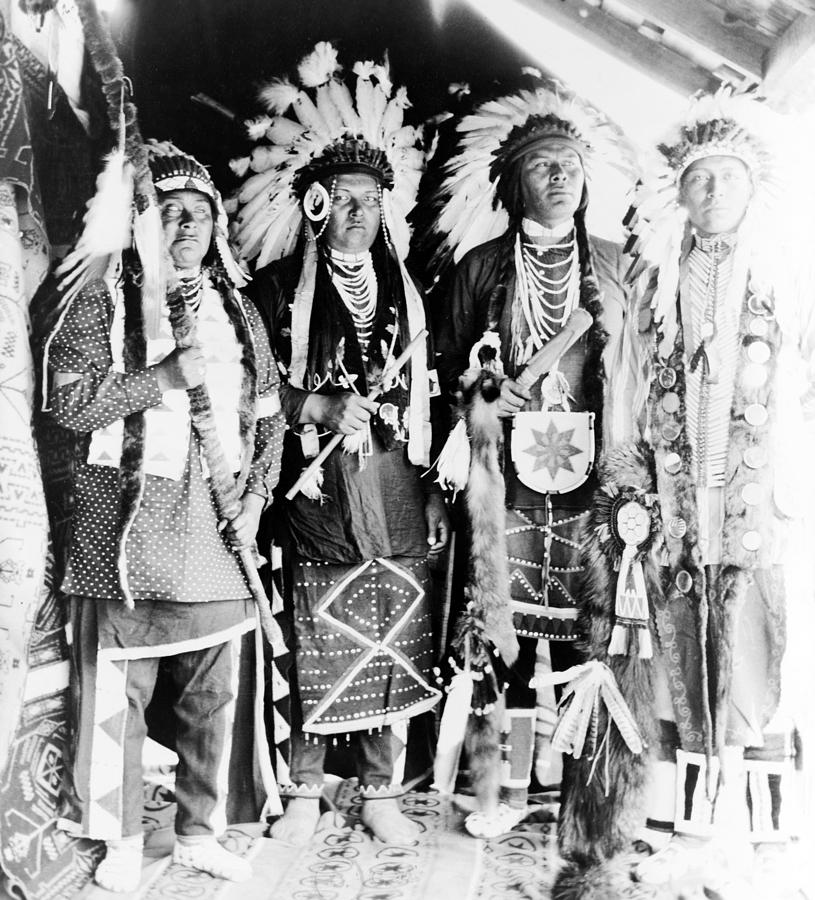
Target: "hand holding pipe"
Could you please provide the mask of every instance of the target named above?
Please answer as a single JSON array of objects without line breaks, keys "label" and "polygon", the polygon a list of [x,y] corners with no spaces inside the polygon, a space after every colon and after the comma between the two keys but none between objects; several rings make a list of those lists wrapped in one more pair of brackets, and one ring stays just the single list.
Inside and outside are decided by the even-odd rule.
[{"label": "hand holding pipe", "polygon": [[[385,383],[402,369],[426,338],[428,330],[422,329],[411,341],[399,357],[390,364],[386,366],[378,383],[368,392],[367,400],[375,400],[384,390]],[[320,452],[303,471],[297,480],[285,495],[286,500],[292,500],[302,488],[314,475],[325,460],[343,439],[345,435],[337,432]]]},{"label": "hand holding pipe", "polygon": [[533,355],[528,364],[515,381],[526,389],[530,389],[540,377],[556,368],[561,358],[582,335],[586,332],[593,322],[591,314],[583,308],[576,308],[569,316],[558,333],[551,338],[544,346]]}]

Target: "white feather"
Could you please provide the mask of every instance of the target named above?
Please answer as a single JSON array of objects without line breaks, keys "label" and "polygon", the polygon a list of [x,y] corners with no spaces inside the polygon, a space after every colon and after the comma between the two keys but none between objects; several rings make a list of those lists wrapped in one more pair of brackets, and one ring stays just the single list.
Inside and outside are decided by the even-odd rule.
[{"label": "white feather", "polygon": [[237,218],[241,230],[247,227],[249,222],[253,219],[259,209],[263,208],[268,204],[280,203],[285,191],[290,187],[290,183],[282,174],[275,172],[275,177],[265,188],[257,192],[242,208]]},{"label": "white feather", "polygon": [[298,120],[311,131],[318,135],[325,143],[330,142],[332,136],[328,125],[307,93],[300,91],[294,104],[294,110]]},{"label": "white feather", "polygon": [[377,79],[378,83],[387,100],[390,96],[392,91],[392,82],[390,76],[389,66],[387,61],[381,65],[374,65],[372,71],[373,76]]},{"label": "white feather", "polygon": [[372,116],[373,140],[370,142],[380,147],[382,140],[384,114],[388,103],[388,96],[383,89],[379,82],[374,87],[372,98]]},{"label": "white feather", "polygon": [[354,107],[352,96],[349,87],[343,82],[333,79],[328,83],[328,91],[334,105],[338,111],[345,129],[352,135],[362,134],[362,124],[359,116]]},{"label": "white feather", "polygon": [[298,74],[302,83],[306,87],[317,87],[328,82],[340,67],[337,60],[337,51],[330,42],[320,42],[315,45],[314,51],[302,59],[298,66]]},{"label": "white feather", "polygon": [[403,125],[387,136],[387,148],[389,152],[399,147],[412,146],[420,141],[422,133],[422,128],[408,125]]},{"label": "white feather", "polygon": [[276,167],[286,160],[290,153],[289,149],[285,146],[267,145],[256,146],[252,151],[249,165],[253,172],[260,173]]},{"label": "white feather", "polygon": [[146,334],[150,337],[157,337],[159,329],[161,307],[165,299],[168,273],[164,264],[167,257],[160,213],[157,205],[150,203],[145,210],[137,214],[134,221],[133,238],[143,268],[142,303]]},{"label": "white feather", "polygon": [[370,79],[370,71],[358,62],[354,68],[355,73],[360,66],[356,87],[356,106],[362,128],[362,135],[367,142],[375,144],[378,133],[378,127],[381,116],[376,115],[375,87]]},{"label": "white feather", "polygon": [[275,170],[267,170],[267,171],[253,175],[246,180],[238,193],[238,199],[241,204],[245,204],[249,202],[270,185],[276,175]]},{"label": "white feather", "polygon": [[232,171],[237,177],[242,178],[245,176],[249,168],[250,162],[250,158],[248,157],[233,158],[229,162],[229,166]]},{"label": "white feather", "polygon": [[130,243],[133,189],[133,166],[127,161],[123,150],[117,150],[109,155],[96,181],[96,192],[88,203],[84,219],[83,231],[74,249],[70,252],[57,270],[57,274],[61,279],[59,288],[65,291],[72,285],[76,293],[87,283],[88,277],[107,264],[108,257],[121,251]]},{"label": "white feather", "polygon": [[269,111],[275,115],[283,115],[296,101],[299,93],[298,89],[287,79],[275,79],[259,90],[259,99]]},{"label": "white feather", "polygon": [[407,92],[404,87],[400,87],[392,98],[388,102],[382,117],[381,128],[380,141],[386,141],[391,134],[399,130],[402,126],[404,113],[406,109],[410,108],[411,104],[407,96]]},{"label": "white feather", "polygon": [[330,134],[335,136],[341,135],[344,129],[344,125],[340,110],[338,109],[333,100],[329,84],[323,84],[318,87],[316,91],[316,103],[317,109],[322,118],[325,122]]},{"label": "white feather", "polygon": [[273,119],[266,130],[265,134],[268,140],[275,144],[282,144],[286,145],[291,144],[305,133],[306,127],[283,116],[278,116]]},{"label": "white feather", "polygon": [[269,263],[286,255],[293,249],[293,245],[299,231],[302,219],[302,213],[298,203],[294,202],[287,205],[264,236],[257,264],[261,268]]},{"label": "white feather", "polygon": [[462,417],[452,430],[436,461],[437,472],[438,476],[436,480],[445,489],[452,490],[454,499],[457,492],[466,488],[469,475],[471,452],[466,426],[466,422]]},{"label": "white feather", "polygon": [[255,141],[259,140],[264,136],[267,129],[271,123],[271,118],[265,115],[261,115],[253,119],[246,120],[244,123],[249,139]]}]

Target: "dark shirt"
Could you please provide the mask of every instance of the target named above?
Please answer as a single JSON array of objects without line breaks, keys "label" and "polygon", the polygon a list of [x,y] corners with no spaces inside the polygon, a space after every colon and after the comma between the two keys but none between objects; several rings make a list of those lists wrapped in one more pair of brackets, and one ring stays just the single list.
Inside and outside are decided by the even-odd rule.
[{"label": "dark shirt", "polygon": [[[280,401],[290,429],[285,436],[281,476],[274,509],[283,509],[286,530],[294,551],[303,558],[334,563],[353,563],[380,557],[398,556],[419,557],[427,554],[427,532],[424,514],[424,486],[420,468],[409,462],[405,445],[387,448],[373,429],[373,455],[366,458],[363,469],[356,454],[348,454],[338,447],[323,464],[322,503],[299,494],[289,502],[282,498],[307,464],[297,426],[308,393],[284,382]],[[285,368],[291,361],[291,306],[299,278],[301,261],[296,255],[272,264],[257,273],[248,291],[268,326],[273,348]],[[337,316],[338,298],[321,263],[313,302],[311,336],[327,316]],[[318,427],[321,447],[330,439],[333,433]],[[333,390],[327,386],[319,392]]]}]

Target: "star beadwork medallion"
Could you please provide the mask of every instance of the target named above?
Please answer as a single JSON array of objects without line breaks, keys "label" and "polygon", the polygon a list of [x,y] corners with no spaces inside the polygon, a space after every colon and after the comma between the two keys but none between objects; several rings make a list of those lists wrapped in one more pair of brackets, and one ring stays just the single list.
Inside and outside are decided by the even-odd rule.
[{"label": "star beadwork medallion", "polygon": [[581,454],[581,449],[571,443],[575,429],[559,431],[551,420],[545,432],[534,429],[530,429],[536,442],[522,451],[535,457],[533,472],[543,468],[548,470],[550,477],[554,479],[560,470],[575,472],[571,462],[571,457]]}]

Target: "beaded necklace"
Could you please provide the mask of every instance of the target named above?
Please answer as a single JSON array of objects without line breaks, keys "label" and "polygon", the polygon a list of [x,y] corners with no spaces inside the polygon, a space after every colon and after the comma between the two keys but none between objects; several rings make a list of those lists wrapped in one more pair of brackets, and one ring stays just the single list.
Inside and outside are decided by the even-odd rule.
[{"label": "beaded necklace", "polygon": [[197,312],[201,302],[204,279],[204,272],[202,268],[191,274],[185,274],[191,270],[183,270],[179,271],[179,282],[182,296],[187,307],[193,312]]},{"label": "beaded necklace", "polygon": [[346,254],[329,248],[330,266],[332,281],[351,316],[357,333],[363,360],[367,362],[368,352],[377,306],[377,280],[370,251],[359,254]]},{"label": "beaded necklace", "polygon": [[[572,227],[565,239],[553,244],[544,245],[531,242],[517,234],[515,246],[515,264],[517,276],[517,294],[521,312],[530,334],[523,343],[517,341],[516,362],[520,364],[527,362],[531,355],[558,332],[579,301],[579,263],[575,233]],[[542,257],[545,251],[567,251],[563,258],[547,263]]]}]

